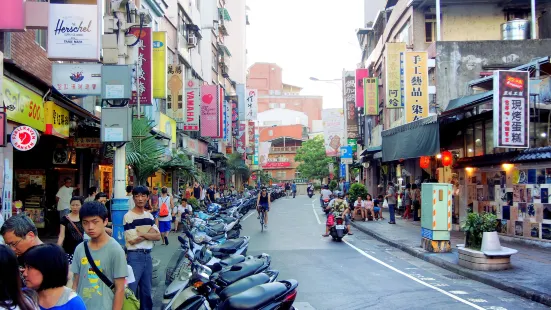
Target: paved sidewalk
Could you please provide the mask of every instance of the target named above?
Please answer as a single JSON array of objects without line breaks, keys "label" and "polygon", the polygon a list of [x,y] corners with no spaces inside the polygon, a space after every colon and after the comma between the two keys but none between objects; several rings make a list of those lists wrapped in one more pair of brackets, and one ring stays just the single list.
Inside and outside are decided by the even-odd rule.
[{"label": "paved sidewalk", "polygon": [[453,231],[451,237],[452,253],[430,253],[421,248],[420,222],[405,221],[398,217],[395,225],[388,224],[388,213],[383,221],[362,222],[358,221],[352,222],[352,226],[361,231],[370,235],[376,239],[395,247],[409,254],[466,277],[546,305],[551,306],[551,249],[546,249],[531,245],[502,241],[503,246],[517,249],[519,253],[511,257],[512,269],[503,271],[488,272],[471,270],[458,265],[458,254],[456,245],[464,243],[464,236],[462,232]]}]

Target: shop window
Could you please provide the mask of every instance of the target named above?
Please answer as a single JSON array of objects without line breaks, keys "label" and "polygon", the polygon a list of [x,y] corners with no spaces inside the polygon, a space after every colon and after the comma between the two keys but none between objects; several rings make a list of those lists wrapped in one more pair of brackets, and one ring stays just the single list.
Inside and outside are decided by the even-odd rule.
[{"label": "shop window", "polygon": [[427,43],[431,43],[435,41],[436,31],[436,15],[434,14],[425,14],[425,42]]},{"label": "shop window", "polygon": [[46,50],[47,48],[47,34],[46,30],[41,29],[39,30],[35,30],[35,42],[39,45],[44,49]]},{"label": "shop window", "polygon": [[484,149],[485,149],[484,145],[483,128],[483,122],[479,122],[474,125],[474,140],[475,138],[474,145],[474,155],[476,156],[480,156],[484,155]]},{"label": "shop window", "polygon": [[472,126],[465,129],[465,141],[466,157],[473,157],[474,155],[474,130]]},{"label": "shop window", "polygon": [[494,154],[493,133],[493,124],[492,120],[489,120],[485,121],[485,129],[484,133],[485,141],[485,154]]}]

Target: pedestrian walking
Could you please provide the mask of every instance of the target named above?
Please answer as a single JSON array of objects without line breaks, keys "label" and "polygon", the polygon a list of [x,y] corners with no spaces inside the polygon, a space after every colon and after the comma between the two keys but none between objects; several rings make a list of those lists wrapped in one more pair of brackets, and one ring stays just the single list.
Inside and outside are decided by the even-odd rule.
[{"label": "pedestrian walking", "polygon": [[294,180],[291,185],[291,189],[293,194],[293,198],[297,197],[296,196],[296,194],[297,190],[296,185]]},{"label": "pedestrian walking", "polygon": [[[123,305],[125,284],[125,279],[128,275],[128,270],[124,251],[115,239],[109,236],[106,229],[108,223],[107,210],[103,204],[97,201],[84,203],[80,210],[79,215],[83,225],[85,232],[91,239],[81,243],[76,247],[71,268],[74,275],[72,288],[83,299],[84,303],[88,309],[108,309],[121,310]],[[114,284],[114,291],[99,278],[97,271],[99,271]]]},{"label": "pedestrian walking", "polygon": [[405,210],[403,215],[402,218],[408,220],[411,216],[412,195],[411,187],[412,187],[410,183],[409,182],[406,186],[403,197],[402,201],[404,206],[405,206]]},{"label": "pedestrian walking", "polygon": [[57,243],[60,246],[62,246],[67,256],[70,265],[72,262],[72,260],[75,249],[84,239],[84,229],[80,220],[79,213],[83,203],[82,197],[78,196],[73,196],[70,201],[71,211],[68,215],[61,219],[60,230]]},{"label": "pedestrian walking", "polygon": [[0,309],[8,310],[34,310],[38,309],[38,305],[37,296],[33,290],[22,290],[22,281],[20,275],[20,271],[17,257],[14,251],[7,245],[0,245],[0,264],[2,272],[0,272]]},{"label": "pedestrian walking", "polygon": [[73,196],[74,190],[78,189],[78,186],[72,187],[72,179],[68,177],[64,179],[64,186],[60,187],[56,195],[56,202],[60,220],[68,214],[69,214],[70,205],[70,201]]},{"label": "pedestrian walking", "polygon": [[29,249],[43,243],[39,238],[37,228],[29,217],[24,214],[19,214],[11,217],[5,221],[0,230],[2,236],[6,245],[10,247],[15,253],[19,257],[26,253]]},{"label": "pedestrian walking", "polygon": [[132,185],[128,185],[127,187],[126,185],[126,197],[128,197],[129,201],[129,210],[132,210],[134,207],[134,202],[132,196],[132,191],[133,187]]},{"label": "pedestrian walking", "polygon": [[420,189],[419,189],[417,184],[412,184],[412,189],[411,187],[412,192],[411,196],[412,196],[413,216],[413,220],[415,221],[419,221],[420,219],[421,199],[421,194]]},{"label": "pedestrian walking", "polygon": [[158,220],[159,208],[158,198],[159,199],[158,187],[154,186],[156,187],[153,187],[152,192],[149,196],[148,205],[155,220],[155,225],[159,226]]},{"label": "pedestrian walking", "polygon": [[60,310],[86,310],[86,307],[81,296],[77,295],[71,288],[66,287],[69,269],[69,264],[66,254],[62,248],[55,244],[42,244],[31,249],[24,255],[24,262],[25,268],[23,274],[27,287],[35,290],[38,294],[38,303],[41,310],[51,309]]},{"label": "pedestrian walking", "polygon": [[169,245],[168,237],[171,227],[171,223],[172,219],[170,211],[174,209],[174,203],[171,196],[169,196],[167,187],[163,187],[161,190],[161,195],[159,198],[159,218],[158,216],[159,225],[158,229],[159,229],[161,236],[162,243],[165,245]]},{"label": "pedestrian walking", "polygon": [[[134,188],[132,193],[135,204],[135,208],[124,215],[124,224],[128,263],[132,268],[134,274],[135,282],[129,284],[129,288],[136,294],[139,288],[140,309],[145,310],[149,310],[153,308],[152,295],[152,281],[153,269],[151,253],[153,246],[153,241],[161,240],[159,229],[154,222],[153,216],[144,210],[145,205],[149,199],[149,190],[143,186],[138,186]],[[168,232],[170,229],[170,212],[168,215],[169,221],[160,220],[160,223],[168,223]],[[162,188],[162,193],[166,194],[166,188]],[[163,203],[162,197],[158,200]],[[162,208],[159,215],[162,215]]]},{"label": "pedestrian walking", "polygon": [[84,201],[84,202],[93,201],[95,200],[95,197],[97,193],[97,187],[93,186],[88,189],[88,196]]},{"label": "pedestrian walking", "polygon": [[390,219],[388,223],[391,224],[396,224],[395,221],[395,214],[397,198],[396,197],[396,191],[392,182],[388,182],[388,186],[387,191],[385,198],[387,201],[389,209],[389,213]]}]

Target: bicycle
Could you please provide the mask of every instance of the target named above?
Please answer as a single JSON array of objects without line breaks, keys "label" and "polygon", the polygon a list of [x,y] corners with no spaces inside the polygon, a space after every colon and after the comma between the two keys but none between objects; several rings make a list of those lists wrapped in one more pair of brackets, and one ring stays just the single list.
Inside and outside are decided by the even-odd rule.
[{"label": "bicycle", "polygon": [[265,215],[265,211],[263,207],[261,205],[259,208],[259,213],[261,229],[261,232],[265,231],[264,230],[265,225],[264,224]]}]

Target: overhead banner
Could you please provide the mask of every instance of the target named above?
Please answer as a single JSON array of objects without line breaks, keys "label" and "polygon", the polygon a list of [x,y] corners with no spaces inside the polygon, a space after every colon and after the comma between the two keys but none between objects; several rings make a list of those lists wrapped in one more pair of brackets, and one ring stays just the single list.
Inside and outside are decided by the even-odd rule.
[{"label": "overhead banner", "polygon": [[3,101],[6,108],[7,119],[18,123],[30,126],[35,129],[44,132],[45,130],[45,125],[44,106],[42,96],[34,92],[4,76],[2,80]]},{"label": "overhead banner", "polygon": [[254,121],[248,121],[247,130],[247,139],[248,137],[247,144],[247,153],[250,154],[254,154],[254,133],[255,135],[254,128],[255,124]]},{"label": "overhead banner", "polygon": [[259,159],[259,149],[260,141],[259,128],[260,127],[256,126],[254,128],[254,148],[253,165],[258,165]]},{"label": "overhead banner", "polygon": [[224,105],[223,103],[224,110],[224,114],[223,112],[224,117],[223,124],[223,141],[227,143],[231,142],[232,133],[231,129],[232,119],[232,113],[231,102],[226,100],[224,100]]},{"label": "overhead banner", "polygon": [[221,136],[222,132],[221,124],[222,116],[222,108],[221,99],[219,95],[219,90],[217,85],[203,85],[201,88],[201,112],[200,116],[201,121],[200,132],[201,136],[217,138]]},{"label": "overhead banner", "polygon": [[191,79],[187,81],[186,92],[186,98],[184,119],[184,125],[183,129],[186,131],[199,131],[200,120],[199,117],[201,110],[200,89],[198,80]]},{"label": "overhead banner", "polygon": [[405,68],[404,77],[404,84],[405,95],[404,93],[406,111],[405,111],[407,123],[415,121],[428,116],[429,108],[428,83],[428,56],[427,52],[406,52],[404,55]]},{"label": "overhead banner", "polygon": [[153,48],[152,52],[153,62],[153,98],[166,99],[167,95],[167,48],[166,44],[167,40],[167,32],[161,31],[163,32],[153,32]]},{"label": "overhead banner", "polygon": [[400,66],[401,54],[406,51],[406,45],[403,41],[399,43],[386,43],[385,48],[385,60],[386,103],[386,108],[401,108],[405,105],[402,101],[401,70]]},{"label": "overhead banner", "polygon": [[60,60],[100,61],[100,46],[102,13],[102,9],[100,5],[94,4],[67,4],[65,0],[50,0],[48,19],[47,55],[49,59]]},{"label": "overhead banner", "polygon": [[0,31],[12,32],[19,31],[26,31],[25,22],[25,0],[2,0],[2,8],[0,11]]},{"label": "overhead banner", "polygon": [[259,165],[263,166],[267,164],[268,162],[269,155],[272,142],[268,141],[270,142],[260,142],[259,145]]},{"label": "overhead banner", "polygon": [[346,145],[346,142],[344,136],[345,127],[344,120],[344,114],[343,109],[322,109],[322,115],[324,134],[325,145],[326,155],[329,156],[335,157],[339,156],[339,151],[341,146]]},{"label": "overhead banner", "polygon": [[52,135],[63,138],[69,137],[70,117],[69,111],[57,105],[52,101],[48,101],[44,103],[45,113],[45,124],[46,122],[45,134]]},{"label": "overhead banner", "polygon": [[355,80],[356,74],[354,71],[343,71],[344,89],[343,97],[344,105],[344,111],[346,111],[346,121],[347,133],[348,137],[353,138],[357,138],[359,134],[359,130],[356,110],[356,103],[357,99],[356,94],[357,89]]},{"label": "overhead banner", "polygon": [[[173,119],[178,123],[185,122],[184,113],[183,99],[184,93],[184,74],[183,76],[184,69],[184,65],[177,65],[169,64],[167,67],[168,80],[167,83],[168,93],[166,103],[166,114]],[[186,90],[187,93],[187,87]]]},{"label": "overhead banner", "polygon": [[378,86],[379,82],[378,78],[365,78],[364,81],[365,103],[364,111],[366,115],[372,115],[374,116],[379,115],[379,97]]},{"label": "overhead banner", "polygon": [[237,97],[234,97],[230,100],[232,108],[232,136],[236,137],[239,136],[239,109],[238,104]]},{"label": "overhead banner", "polygon": [[363,108],[365,104],[364,97],[364,88],[363,90],[364,84],[363,79],[368,77],[369,76],[368,69],[356,69],[355,74],[355,94],[356,98],[355,100],[357,109],[358,108]]},{"label": "overhead banner", "polygon": [[248,120],[257,120],[258,106],[258,93],[257,89],[246,89],[246,98],[245,115],[245,119]]},{"label": "overhead banner", "polygon": [[247,141],[247,122],[241,121],[239,123],[239,135],[237,138],[237,144],[236,149],[238,153],[242,154],[246,153]]},{"label": "overhead banner", "polygon": [[493,81],[494,85],[493,96],[493,139],[494,147],[499,148],[529,148],[529,131],[530,127],[529,104],[529,71],[494,71]]},{"label": "overhead banner", "polygon": [[88,63],[58,63],[54,62],[52,65],[52,84],[60,93],[68,95],[101,95],[101,84],[102,80],[101,76],[102,68],[102,64]]},{"label": "overhead banner", "polygon": [[133,68],[132,85],[132,99],[130,100],[130,104],[137,104],[138,90],[140,94],[140,105],[152,105],[153,98],[152,95],[152,82],[153,78],[152,73],[152,46],[153,44],[151,28],[142,27],[144,28],[133,28],[129,31],[141,41],[138,44],[138,66]]}]

